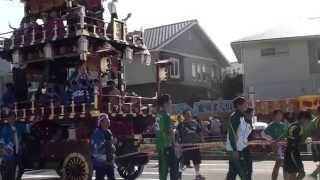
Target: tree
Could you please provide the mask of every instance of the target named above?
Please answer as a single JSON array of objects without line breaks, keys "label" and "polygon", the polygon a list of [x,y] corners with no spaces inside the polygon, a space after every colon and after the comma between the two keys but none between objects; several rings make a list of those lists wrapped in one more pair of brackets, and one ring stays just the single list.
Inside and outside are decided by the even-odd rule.
[{"label": "tree", "polygon": [[243,93],[243,75],[239,75],[241,74],[234,76],[234,77],[226,75],[223,81],[223,95],[224,99],[229,100],[233,99]]},{"label": "tree", "polygon": [[209,94],[211,98],[216,99],[223,97],[223,82],[221,78],[215,78],[210,80],[210,85]]}]

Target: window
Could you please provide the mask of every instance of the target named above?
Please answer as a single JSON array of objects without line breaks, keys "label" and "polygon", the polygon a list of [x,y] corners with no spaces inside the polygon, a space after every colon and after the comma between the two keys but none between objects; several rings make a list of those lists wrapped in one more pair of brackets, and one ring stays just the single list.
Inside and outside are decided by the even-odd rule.
[{"label": "window", "polygon": [[261,56],[285,56],[289,55],[289,49],[287,48],[264,48],[262,49],[261,50]]},{"label": "window", "polygon": [[180,77],[180,60],[175,58],[171,58],[172,62],[171,66],[170,67],[170,78],[177,79],[181,78]]},{"label": "window", "polygon": [[195,63],[192,63],[192,78],[194,78],[195,79],[197,75],[197,68],[196,70],[197,66]]},{"label": "window", "polygon": [[202,80],[205,81],[207,80],[207,74],[206,67],[203,63],[202,68]]},{"label": "window", "polygon": [[275,48],[264,48],[262,49],[261,50],[261,56],[275,56]]},{"label": "window", "polygon": [[201,71],[202,69],[201,68],[201,64],[197,64],[197,76],[196,80],[199,80],[200,82],[201,78],[201,73],[202,75]]}]

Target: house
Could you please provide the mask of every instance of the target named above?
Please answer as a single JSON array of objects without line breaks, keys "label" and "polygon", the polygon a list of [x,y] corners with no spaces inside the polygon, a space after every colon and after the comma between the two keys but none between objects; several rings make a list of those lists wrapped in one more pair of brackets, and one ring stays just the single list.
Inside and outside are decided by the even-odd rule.
[{"label": "house", "polygon": [[236,62],[231,62],[229,67],[228,65],[227,67],[222,69],[222,74],[223,76],[227,76],[234,77],[238,75],[243,75],[244,73],[243,64]]},{"label": "house", "polygon": [[231,43],[234,52],[239,62],[244,64],[244,92],[248,93],[249,89],[256,94],[257,99],[265,100],[292,97],[304,95],[319,94],[320,90],[320,18],[313,18],[311,19],[298,20],[285,24],[276,26],[268,30],[263,33],[247,37]]},{"label": "house", "polygon": [[127,62],[125,65],[125,77],[128,89],[133,91],[140,95],[154,97],[156,90],[156,71],[155,62],[160,60],[171,59],[173,63],[170,67],[170,80],[161,83],[161,93],[168,93],[172,95],[176,103],[185,102],[196,101],[200,99],[209,99],[208,90],[210,89],[211,79],[220,77],[221,69],[228,65],[228,61],[211,40],[199,24],[197,20],[191,20],[183,22],[145,29],[144,36],[145,43],[149,50],[152,56],[152,62],[150,66],[145,66],[139,61],[135,61],[131,63]]}]

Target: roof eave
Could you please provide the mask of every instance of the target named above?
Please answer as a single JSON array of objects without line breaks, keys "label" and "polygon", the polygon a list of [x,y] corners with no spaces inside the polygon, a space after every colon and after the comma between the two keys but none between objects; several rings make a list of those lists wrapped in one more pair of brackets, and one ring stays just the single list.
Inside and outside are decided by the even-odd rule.
[{"label": "roof eave", "polygon": [[263,39],[250,40],[242,41],[236,41],[231,43],[231,48],[232,48],[235,55],[239,63],[243,63],[242,62],[241,52],[244,45],[252,44],[257,43],[262,43],[278,41],[286,41],[299,40],[312,39],[316,38],[320,38],[320,35],[309,35],[307,36],[286,37],[281,37],[277,38]]}]

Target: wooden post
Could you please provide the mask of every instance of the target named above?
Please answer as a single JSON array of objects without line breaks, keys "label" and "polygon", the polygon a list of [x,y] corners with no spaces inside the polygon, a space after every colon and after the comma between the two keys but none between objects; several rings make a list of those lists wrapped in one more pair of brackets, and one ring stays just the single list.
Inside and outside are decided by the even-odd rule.
[{"label": "wooden post", "polygon": [[118,100],[119,103],[118,107],[119,105],[119,114],[123,115],[121,114],[123,114],[122,103],[122,97],[120,94],[119,98],[119,102]]},{"label": "wooden post", "polygon": [[53,120],[55,115],[54,108],[55,108],[53,99],[51,99],[50,102],[50,114],[49,119],[52,120]]},{"label": "wooden post", "polygon": [[25,36],[23,35],[21,35],[21,42],[20,47],[23,47],[25,43]]},{"label": "wooden post", "polygon": [[97,29],[97,26],[95,25],[93,25],[93,33],[95,37],[98,37],[98,34],[96,33]]},{"label": "wooden post", "polygon": [[60,106],[61,112],[59,118],[59,119],[63,119],[65,114],[64,111],[64,105],[62,105]]},{"label": "wooden post", "polygon": [[94,97],[93,106],[93,110],[91,111],[91,115],[92,117],[96,117],[99,116],[98,103],[98,87],[94,87]]},{"label": "wooden post", "polygon": [[65,29],[66,31],[64,38],[68,38],[69,34],[69,26],[67,24]]},{"label": "wooden post", "polygon": [[18,103],[13,103],[15,104],[14,107],[15,118],[17,119],[18,117]]},{"label": "wooden post", "polygon": [[83,5],[80,10],[80,14],[79,12],[80,18],[80,26],[81,30],[83,30],[85,26],[85,8]]},{"label": "wooden post", "polygon": [[152,109],[153,105],[152,104],[148,104],[148,115],[152,115]]},{"label": "wooden post", "polygon": [[112,114],[113,110],[112,107],[112,103],[109,102],[108,105],[108,114]]},{"label": "wooden post", "polygon": [[156,82],[157,84],[156,93],[158,97],[160,94],[160,82],[159,71],[159,67],[160,69],[159,65],[156,65]]},{"label": "wooden post", "polygon": [[27,119],[26,118],[26,109],[23,109],[23,120]]},{"label": "wooden post", "polygon": [[52,39],[53,41],[57,39],[58,35],[58,26],[56,20],[54,23],[54,30],[53,28],[54,32],[54,35]]},{"label": "wooden post", "polygon": [[103,32],[104,38],[108,39],[107,38],[107,29],[105,24],[104,23]]},{"label": "wooden post", "polygon": [[10,49],[13,49],[15,46],[15,37],[14,32],[11,39],[11,44]]},{"label": "wooden post", "polygon": [[44,116],[45,114],[45,108],[43,107],[39,108],[41,109],[41,115]]},{"label": "wooden post", "polygon": [[45,43],[46,41],[46,30],[43,30],[42,33],[42,38],[41,43]]},{"label": "wooden post", "polygon": [[35,112],[35,101],[34,103],[35,99],[34,101],[34,95],[32,95],[31,102],[31,116],[29,120],[32,121],[34,120],[35,114],[34,116]]},{"label": "wooden post", "polygon": [[35,28],[33,26],[32,33],[32,41],[31,39],[30,45],[33,45],[35,42]]},{"label": "wooden post", "polygon": [[69,118],[72,119],[75,117],[75,103],[73,97],[72,99],[71,108],[71,112]]},{"label": "wooden post", "polygon": [[86,117],[86,104],[84,103],[82,103],[82,112],[80,116],[82,118]]},{"label": "wooden post", "polygon": [[139,97],[139,114],[143,114],[142,107],[142,97]]}]

